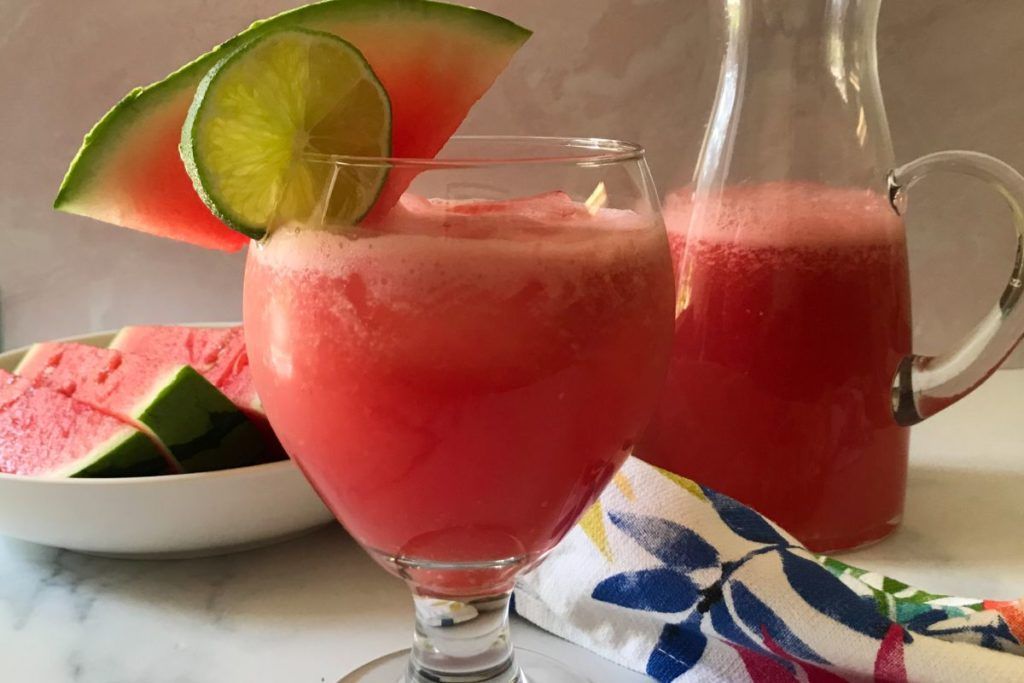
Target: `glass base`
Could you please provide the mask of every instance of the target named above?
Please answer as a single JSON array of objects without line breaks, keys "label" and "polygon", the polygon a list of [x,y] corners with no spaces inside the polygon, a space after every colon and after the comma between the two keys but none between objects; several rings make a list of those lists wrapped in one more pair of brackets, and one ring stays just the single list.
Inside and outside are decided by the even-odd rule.
[{"label": "glass base", "polygon": [[[573,672],[557,661],[547,656],[530,650],[515,649],[515,663],[522,670],[506,672],[494,678],[478,680],[474,683],[593,683],[590,679]],[[409,649],[387,655],[365,665],[339,680],[338,683],[449,683],[449,680],[415,679],[409,677]],[[470,683],[465,681],[453,681],[450,683]]]},{"label": "glass base", "polygon": [[848,538],[838,541],[831,539],[821,539],[804,543],[812,552],[823,555],[835,555],[853,552],[878,544],[893,534],[900,527],[902,520],[902,514],[896,518],[890,520],[883,525],[864,532],[853,538]]}]

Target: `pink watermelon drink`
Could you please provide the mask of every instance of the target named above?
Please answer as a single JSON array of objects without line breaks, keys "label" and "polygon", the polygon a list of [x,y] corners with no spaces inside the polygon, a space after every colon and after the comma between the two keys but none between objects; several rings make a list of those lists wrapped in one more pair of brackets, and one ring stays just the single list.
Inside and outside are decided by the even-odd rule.
[{"label": "pink watermelon drink", "polygon": [[34,387],[31,381],[0,370],[0,473],[50,478],[143,476],[168,473],[168,465],[158,445],[141,431],[86,404],[44,387]]},{"label": "pink watermelon drink", "polygon": [[909,353],[911,338],[907,262],[902,224],[883,199],[864,192],[808,185],[777,184],[729,190],[719,211],[690,226],[693,207],[681,198],[671,198],[665,210],[681,285],[674,351],[666,393],[639,451],[643,458],[733,496],[763,512],[814,549],[850,547],[885,536],[901,517],[907,462],[908,432],[893,421],[890,399],[891,382],[899,361]]},{"label": "pink watermelon drink", "polygon": [[[605,210],[593,216],[564,197],[555,195],[515,203],[444,203],[406,197],[379,232],[357,229],[348,235],[286,227],[249,252],[243,310],[253,372],[269,416],[284,445],[346,527],[375,554],[440,563],[484,563],[515,558],[517,567],[539,558],[565,534],[619,466],[642,429],[662,378],[670,331],[672,286],[661,225],[641,221],[634,213]],[[420,579],[437,593],[470,591],[471,576]]]},{"label": "pink watermelon drink", "polygon": [[[515,574],[540,558],[570,529],[628,453],[644,426],[665,371],[671,337],[672,291],[671,266],[641,148],[611,141],[516,139],[544,149],[542,154],[503,157],[479,141],[475,161],[431,161],[530,33],[485,12],[422,0],[329,0],[259,24],[223,48],[129,98],[96,127],[64,181],[56,206],[142,230],[229,250],[242,245],[209,219],[178,230],[174,221],[199,206],[176,171],[162,178],[151,169],[176,167],[167,143],[180,127],[180,159],[199,201],[228,228],[261,241],[250,250],[245,287],[246,338],[254,379],[275,430],[325,500],[378,561],[410,582],[417,605],[417,634],[433,629],[431,596],[444,596],[462,617],[437,640],[417,638],[407,664],[394,656],[364,668],[384,680],[519,680],[508,631],[507,607]],[[414,181],[419,192],[438,192],[430,183],[439,181],[453,201],[399,200]],[[523,196],[562,187],[583,205],[558,195],[510,202],[477,201],[473,198]],[[112,145],[110,133],[160,140],[141,154],[135,144]]]}]

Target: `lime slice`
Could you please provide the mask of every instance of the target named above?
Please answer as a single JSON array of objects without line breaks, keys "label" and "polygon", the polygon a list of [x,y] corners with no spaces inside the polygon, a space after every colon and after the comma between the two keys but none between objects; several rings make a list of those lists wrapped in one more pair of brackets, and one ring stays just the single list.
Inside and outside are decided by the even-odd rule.
[{"label": "lime slice", "polygon": [[390,154],[391,114],[389,98],[364,57],[355,47],[333,34],[296,29],[273,32],[252,41],[218,63],[201,82],[182,130],[181,156],[201,198],[218,218],[234,229],[258,240],[266,234],[271,221],[282,217],[342,226],[354,224],[370,210],[386,178],[386,170],[378,166],[341,167],[311,160],[308,153],[382,157]]}]

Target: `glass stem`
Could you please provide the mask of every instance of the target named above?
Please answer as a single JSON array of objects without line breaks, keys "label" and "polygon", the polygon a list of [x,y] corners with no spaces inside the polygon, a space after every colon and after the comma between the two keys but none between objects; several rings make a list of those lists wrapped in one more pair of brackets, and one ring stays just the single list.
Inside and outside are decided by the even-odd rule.
[{"label": "glass stem", "polygon": [[408,683],[517,683],[523,680],[515,662],[509,627],[509,607],[511,591],[494,596],[470,598],[464,600],[431,598],[414,594],[416,625],[408,675]]}]

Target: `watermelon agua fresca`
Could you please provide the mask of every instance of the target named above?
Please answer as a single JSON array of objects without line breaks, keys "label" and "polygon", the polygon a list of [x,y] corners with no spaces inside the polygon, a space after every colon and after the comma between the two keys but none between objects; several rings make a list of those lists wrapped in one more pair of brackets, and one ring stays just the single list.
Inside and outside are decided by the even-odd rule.
[{"label": "watermelon agua fresca", "polygon": [[168,474],[170,469],[163,452],[151,438],[141,431],[86,404],[47,388],[33,386],[31,381],[0,370],[0,473],[47,478],[88,477],[98,478]]},{"label": "watermelon agua fresca", "polygon": [[44,387],[76,399],[154,436],[165,448],[173,467],[184,472],[209,471],[256,464],[265,461],[265,449],[262,438],[255,426],[218,390],[191,367],[177,362],[78,344],[64,343],[44,343],[33,345],[15,371],[38,387]]},{"label": "watermelon agua fresca", "polygon": [[[433,158],[531,34],[513,23],[482,11],[425,0],[326,0],[262,21],[158,83],[132,92],[109,112],[87,136],[64,181],[55,202],[56,209],[218,250],[237,251],[249,238],[228,228],[214,217],[199,198],[179,156],[178,146],[184,121],[199,84],[206,73],[226,55],[271,30],[299,27],[332,33],[350,42],[362,52],[392,100],[392,156]],[[374,213],[387,209],[396,201],[410,179],[409,174],[393,173],[379,196]]]}]

